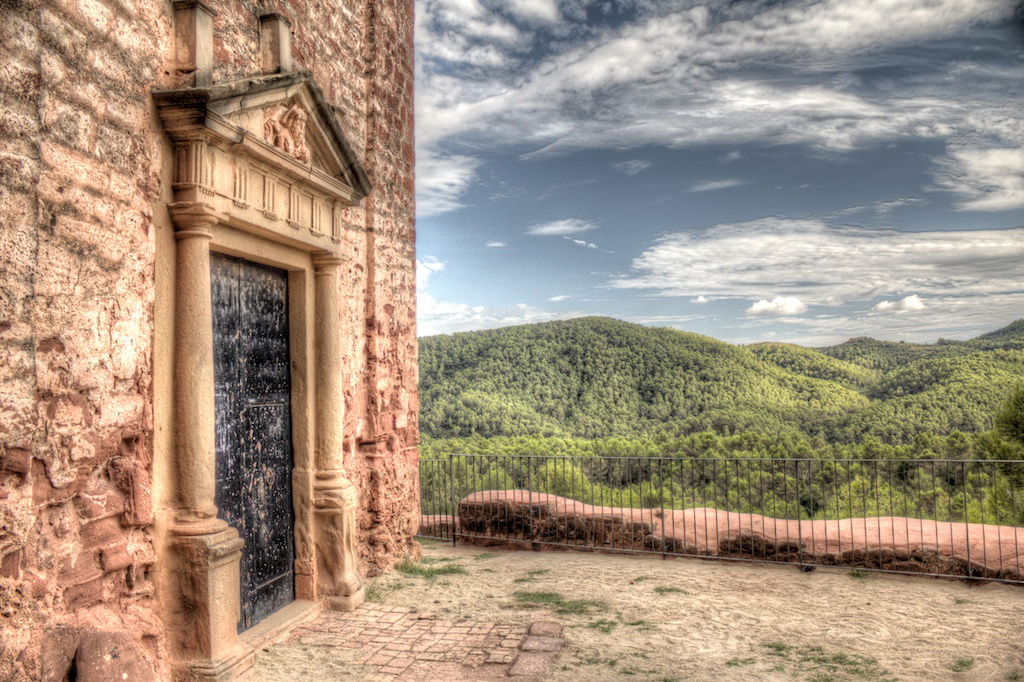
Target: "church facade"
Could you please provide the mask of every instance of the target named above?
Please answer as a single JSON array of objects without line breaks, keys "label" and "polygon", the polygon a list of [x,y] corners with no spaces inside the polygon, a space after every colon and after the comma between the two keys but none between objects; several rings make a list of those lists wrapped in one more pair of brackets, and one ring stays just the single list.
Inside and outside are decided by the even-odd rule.
[{"label": "church facade", "polygon": [[260,643],[325,608],[355,609],[364,597],[362,581],[417,550],[418,490],[413,114],[412,0],[266,3],[254,0],[18,1],[4,6],[0,194],[0,499],[0,679],[232,679],[246,676]]}]

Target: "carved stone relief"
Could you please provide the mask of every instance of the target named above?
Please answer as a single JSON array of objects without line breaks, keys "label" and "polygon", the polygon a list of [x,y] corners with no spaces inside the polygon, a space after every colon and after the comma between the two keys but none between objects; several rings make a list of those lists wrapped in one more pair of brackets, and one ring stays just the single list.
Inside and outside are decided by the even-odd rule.
[{"label": "carved stone relief", "polygon": [[297,102],[275,104],[264,109],[264,139],[268,142],[301,162],[310,163],[310,150],[306,141],[305,132],[307,113]]}]

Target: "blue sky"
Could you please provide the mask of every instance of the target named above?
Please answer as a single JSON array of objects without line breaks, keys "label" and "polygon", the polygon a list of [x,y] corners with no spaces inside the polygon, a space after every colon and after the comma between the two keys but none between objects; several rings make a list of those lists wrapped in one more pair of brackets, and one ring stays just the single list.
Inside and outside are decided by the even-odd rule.
[{"label": "blue sky", "polygon": [[771,339],[821,346],[861,335],[908,341],[967,338],[1024,317],[1024,23],[1015,1],[975,0],[417,0],[417,158],[419,334],[426,335],[593,315],[689,330],[740,343]]}]

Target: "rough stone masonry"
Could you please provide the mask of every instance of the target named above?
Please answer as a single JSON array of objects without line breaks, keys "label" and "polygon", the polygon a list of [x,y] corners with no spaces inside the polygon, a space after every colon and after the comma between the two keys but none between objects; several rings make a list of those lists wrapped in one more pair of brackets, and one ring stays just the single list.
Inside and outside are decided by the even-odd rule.
[{"label": "rough stone masonry", "polygon": [[[416,550],[418,433],[414,263],[413,0],[207,0],[206,4],[165,0],[0,0],[0,516],[0,679],[228,679],[245,673],[246,648],[216,628],[238,613],[217,614],[219,589],[237,589],[237,543],[193,539],[232,535],[189,498],[182,464],[183,410],[193,410],[183,390],[180,341],[191,333],[182,325],[209,312],[182,309],[183,278],[193,263],[179,250],[193,241],[241,257],[286,267],[290,277],[292,437],[295,444],[296,596],[314,602],[324,594],[315,584],[335,568],[303,543],[302,518],[313,535],[329,510],[330,489],[320,497],[321,472],[302,451],[339,459],[330,475],[351,481],[359,499],[354,537],[360,575],[379,574],[399,556]],[[266,97],[272,84],[284,93],[247,132],[246,114],[210,113],[220,83],[245,97]],[[200,115],[193,140],[169,134],[171,104]],[[342,396],[325,408],[314,388],[327,372],[336,372]],[[338,453],[321,453],[324,415],[339,421]],[[332,304],[321,304],[325,272]],[[340,172],[323,159],[350,159]],[[191,640],[179,631],[192,622]]]}]

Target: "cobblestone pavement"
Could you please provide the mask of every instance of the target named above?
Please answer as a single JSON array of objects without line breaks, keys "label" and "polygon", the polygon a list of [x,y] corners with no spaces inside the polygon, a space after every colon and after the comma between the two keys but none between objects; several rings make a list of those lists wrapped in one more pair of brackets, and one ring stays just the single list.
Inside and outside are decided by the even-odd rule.
[{"label": "cobblestone pavement", "polygon": [[[406,680],[431,681],[504,679],[510,675],[520,678],[534,678],[544,670],[561,645],[561,626],[556,623],[535,623],[531,627],[469,620],[446,620],[407,607],[365,604],[353,612],[326,611],[310,622],[295,628],[286,639],[268,648],[270,656],[275,648],[314,647],[331,647],[338,660],[350,666],[360,680]],[[540,660],[534,644],[542,640],[553,640],[558,646],[548,647]],[[540,634],[557,636],[536,637]]]}]

